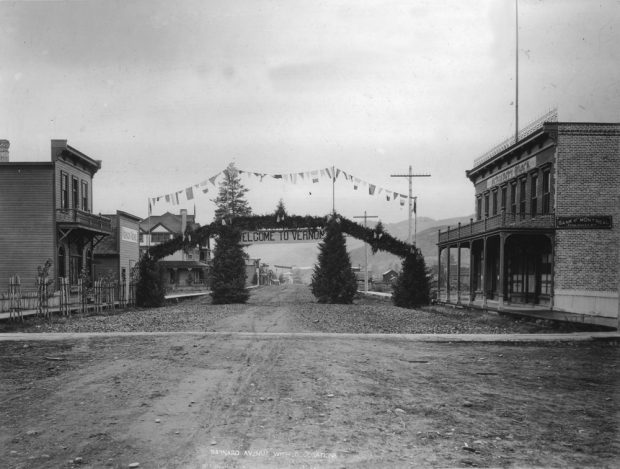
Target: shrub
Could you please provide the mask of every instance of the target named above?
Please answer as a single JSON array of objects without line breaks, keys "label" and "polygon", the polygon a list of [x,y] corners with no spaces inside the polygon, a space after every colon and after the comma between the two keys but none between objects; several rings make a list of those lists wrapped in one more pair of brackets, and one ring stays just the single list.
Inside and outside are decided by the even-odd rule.
[{"label": "shrub", "polygon": [[419,249],[415,248],[414,252],[408,254],[403,261],[401,271],[394,285],[392,299],[394,305],[409,308],[413,308],[429,304],[430,300],[430,283],[424,259]]}]

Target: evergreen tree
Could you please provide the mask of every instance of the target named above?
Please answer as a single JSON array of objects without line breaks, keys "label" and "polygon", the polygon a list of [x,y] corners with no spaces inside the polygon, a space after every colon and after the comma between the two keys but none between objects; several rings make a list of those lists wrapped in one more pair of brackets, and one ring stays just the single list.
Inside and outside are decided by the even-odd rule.
[{"label": "evergreen tree", "polygon": [[282,199],[280,199],[276,208],[276,212],[275,213],[277,222],[284,222],[288,215],[287,215],[285,207]]},{"label": "evergreen tree", "polygon": [[213,304],[246,303],[249,297],[249,293],[245,286],[246,282],[246,273],[245,260],[246,256],[240,243],[241,237],[241,232],[233,227],[229,226],[221,227],[214,251],[211,288],[211,293]]},{"label": "evergreen tree", "polygon": [[165,288],[162,281],[159,264],[147,254],[139,261],[139,278],[136,287],[136,302],[138,306],[147,307],[157,307],[162,306],[165,300]]},{"label": "evergreen tree", "polygon": [[311,286],[312,292],[317,299],[319,303],[328,303],[351,304],[357,290],[357,281],[351,267],[350,257],[346,250],[346,243],[339,224],[335,218],[327,223],[325,239],[319,245],[318,263],[314,269]]},{"label": "evergreen tree", "polygon": [[233,218],[239,216],[248,216],[253,213],[244,195],[249,191],[241,182],[239,176],[239,172],[234,165],[234,163],[230,163],[227,168],[223,171],[223,178],[219,185],[219,190],[218,197],[212,201],[216,204],[215,216],[215,220],[221,220],[225,218]]},{"label": "evergreen tree", "polygon": [[425,262],[420,250],[415,248],[414,252],[407,255],[402,264],[402,269],[393,288],[392,302],[397,306],[409,308],[413,308],[429,304],[430,300],[430,284]]}]

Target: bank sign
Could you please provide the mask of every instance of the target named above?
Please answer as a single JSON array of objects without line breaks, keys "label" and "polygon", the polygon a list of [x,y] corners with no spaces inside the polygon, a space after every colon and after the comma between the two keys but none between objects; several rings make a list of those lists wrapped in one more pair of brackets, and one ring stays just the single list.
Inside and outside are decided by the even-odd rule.
[{"label": "bank sign", "polygon": [[241,243],[246,244],[263,244],[292,243],[317,242],[321,241],[325,234],[324,228],[320,228],[312,229],[305,228],[301,229],[266,230],[248,231],[242,231]]}]

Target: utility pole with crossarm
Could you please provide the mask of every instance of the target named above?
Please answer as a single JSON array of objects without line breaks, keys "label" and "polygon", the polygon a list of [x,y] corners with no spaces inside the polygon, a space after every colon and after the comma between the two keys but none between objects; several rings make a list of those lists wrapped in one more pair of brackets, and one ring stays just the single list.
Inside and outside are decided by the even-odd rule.
[{"label": "utility pole with crossarm", "polygon": [[[368,243],[365,242],[365,293],[369,292],[368,291]],[[364,220],[364,227],[368,226],[367,225],[367,219],[370,218],[378,218],[378,216],[367,215],[366,211],[365,211],[363,216],[355,216],[352,218],[363,218]]]},{"label": "utility pole with crossarm", "polygon": [[408,209],[409,215],[408,222],[409,220],[408,231],[408,242],[411,246],[412,242],[411,236],[412,226],[412,200],[414,199],[412,195],[412,179],[415,177],[430,177],[430,174],[412,174],[412,167],[410,164],[408,174],[393,174],[389,176],[394,177],[404,177],[408,178],[409,184],[409,200]]}]

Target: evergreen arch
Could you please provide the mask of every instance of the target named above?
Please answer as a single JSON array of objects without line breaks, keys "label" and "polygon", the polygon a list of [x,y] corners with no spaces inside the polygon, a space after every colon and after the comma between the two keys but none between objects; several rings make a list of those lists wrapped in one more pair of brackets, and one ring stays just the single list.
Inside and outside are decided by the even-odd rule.
[{"label": "evergreen arch", "polygon": [[[187,250],[195,246],[203,244],[210,238],[224,236],[236,236],[239,232],[272,229],[321,229],[332,219],[339,223],[342,232],[367,243],[371,248],[373,254],[382,251],[395,255],[403,259],[403,269],[397,283],[396,294],[407,289],[407,283],[411,277],[410,266],[415,266],[417,272],[426,270],[421,252],[417,247],[395,238],[384,230],[381,223],[377,224],[374,228],[366,227],[335,212],[326,216],[309,216],[287,215],[283,207],[279,206],[274,214],[238,216],[233,219],[223,218],[193,230],[188,228],[185,233],[166,242],[149,248],[145,257],[149,264],[180,250]],[[408,299],[404,301],[393,297],[395,303],[399,306],[412,307],[421,305],[420,301],[428,300],[428,293],[421,295],[417,295],[413,303]],[[426,293],[429,289],[428,280],[425,274],[423,280],[417,279],[413,288],[423,288]]]}]

